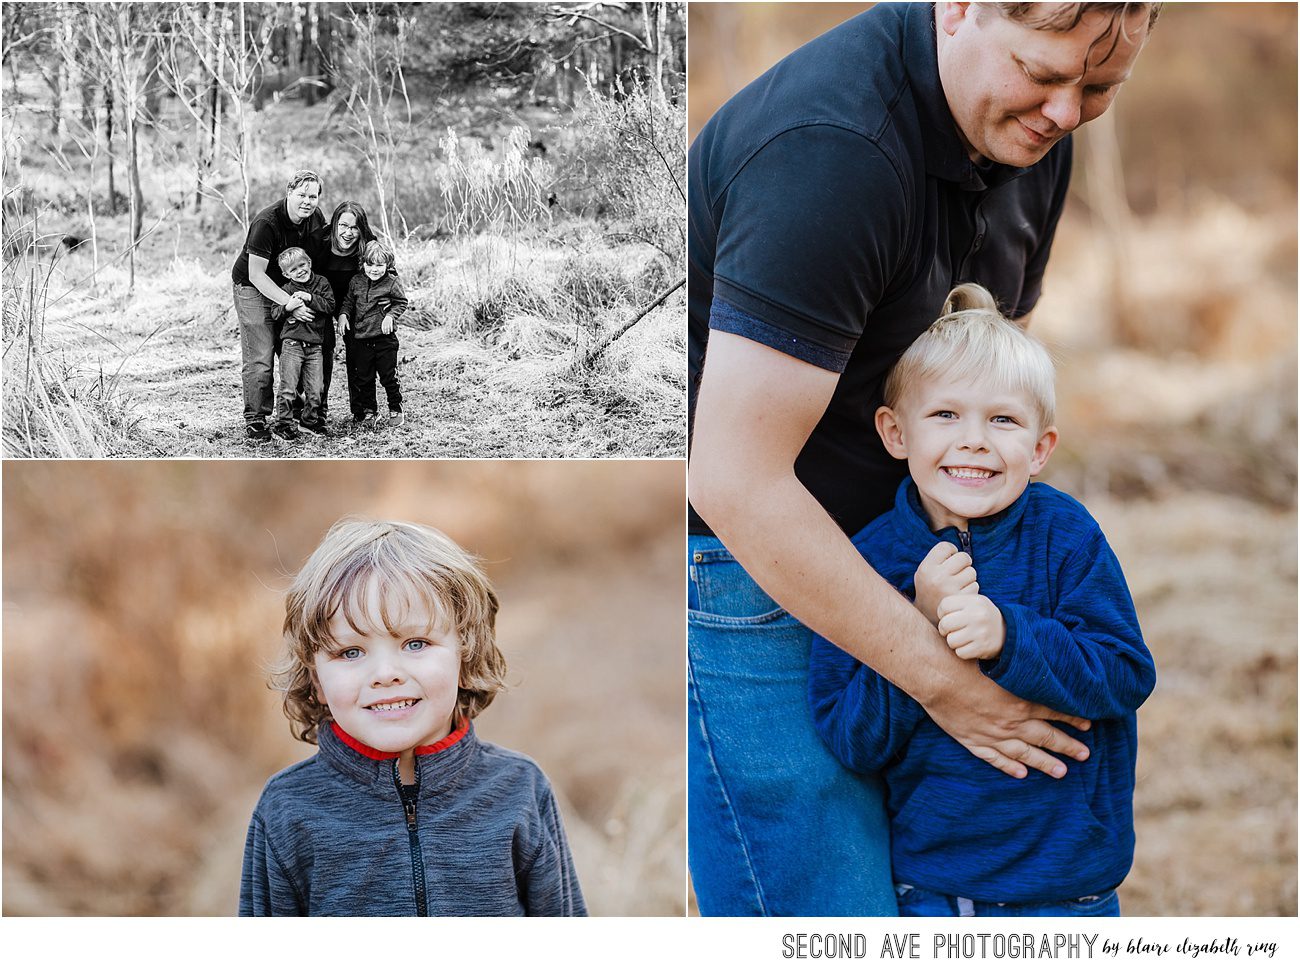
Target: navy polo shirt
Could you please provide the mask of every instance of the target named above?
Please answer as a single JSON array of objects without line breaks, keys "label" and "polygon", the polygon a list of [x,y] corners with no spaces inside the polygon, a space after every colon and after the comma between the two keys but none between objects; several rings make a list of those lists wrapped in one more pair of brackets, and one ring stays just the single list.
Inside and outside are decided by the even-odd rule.
[{"label": "navy polo shirt", "polygon": [[251,221],[244,246],[232,270],[233,283],[251,286],[248,274],[248,255],[264,257],[268,260],[267,274],[277,286],[283,286],[285,280],[277,261],[278,255],[289,248],[299,247],[311,253],[314,247],[313,234],[328,224],[318,208],[296,225],[288,217],[286,199],[280,201],[260,211]]},{"label": "navy polo shirt", "polygon": [[[889,457],[873,427],[886,376],[906,348],[934,321],[954,284],[975,281],[987,287],[1012,319],[1030,312],[1038,298],[1056,224],[1064,206],[1071,166],[1071,140],[1063,139],[1037,164],[1024,169],[969,160],[939,82],[932,5],[883,3],[824,34],[786,57],[727,102],[699,133],[689,152],[689,349],[691,417],[710,329],[735,333],[841,375],[827,410],[795,463],[796,475],[849,536],[889,507],[907,466]],[[707,525],[691,510],[691,532],[709,533]]]}]

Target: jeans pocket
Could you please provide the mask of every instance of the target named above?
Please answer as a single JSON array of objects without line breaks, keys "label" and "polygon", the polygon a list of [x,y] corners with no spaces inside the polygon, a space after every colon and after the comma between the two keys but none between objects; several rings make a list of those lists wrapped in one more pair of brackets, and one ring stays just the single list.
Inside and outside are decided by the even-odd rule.
[{"label": "jeans pocket", "polygon": [[729,628],[781,624],[799,625],[798,621],[768,595],[748,574],[730,552],[721,548],[694,551],[689,566],[689,618],[692,624]]},{"label": "jeans pocket", "polygon": [[1065,901],[1065,906],[1071,916],[1090,917],[1120,916],[1117,887],[1101,894]]}]

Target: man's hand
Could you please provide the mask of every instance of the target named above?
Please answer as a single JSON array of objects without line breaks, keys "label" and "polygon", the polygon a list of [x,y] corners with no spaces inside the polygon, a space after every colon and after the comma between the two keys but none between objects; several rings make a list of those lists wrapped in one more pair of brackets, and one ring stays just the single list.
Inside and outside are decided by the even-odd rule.
[{"label": "man's hand", "polygon": [[965,594],[977,594],[979,590],[976,573],[970,556],[946,541],[934,546],[917,568],[914,579],[915,585],[915,606],[933,624],[937,625],[939,620],[939,604],[944,598]]},{"label": "man's hand", "polygon": [[339,314],[338,321],[340,328],[340,333],[347,333],[350,325],[346,314]]},{"label": "man's hand", "polygon": [[1048,722],[1061,721],[1085,731],[1092,725],[1089,720],[1058,712],[1015,696],[978,671],[975,662],[962,662],[970,673],[950,681],[943,695],[930,698],[924,707],[936,724],[973,754],[1011,777],[1024,778],[1029,767],[1060,779],[1066,775],[1066,767],[1051,752],[1081,762],[1091,755],[1086,745]]},{"label": "man's hand", "polygon": [[1005,621],[995,604],[985,596],[977,594],[961,594],[944,598],[938,605],[938,629],[959,658],[966,660],[992,660],[1000,654],[1005,640]]},{"label": "man's hand", "polygon": [[389,316],[385,316],[381,322],[381,332],[385,335],[393,334],[394,324],[392,318]]}]

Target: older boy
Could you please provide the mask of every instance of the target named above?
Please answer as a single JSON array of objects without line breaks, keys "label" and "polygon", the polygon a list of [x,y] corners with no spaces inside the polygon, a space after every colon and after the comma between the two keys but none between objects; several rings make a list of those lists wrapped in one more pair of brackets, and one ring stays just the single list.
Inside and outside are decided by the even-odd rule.
[{"label": "older boy", "polygon": [[890,374],[875,423],[887,451],[908,463],[909,476],[897,491],[896,505],[854,537],[854,545],[878,573],[916,603],[956,655],[1013,694],[1092,722],[1078,737],[1093,754],[1060,781],[1038,773],[1017,781],[978,759],[937,726],[916,700],[821,637],[813,638],[808,695],[818,733],[842,764],[858,772],[883,772],[888,792],[892,866],[901,916],[1118,916],[1116,888],[1131,867],[1134,842],[1132,807],[1137,737],[1135,711],[1154,687],[1155,674],[1119,564],[1096,523],[1076,500],[1029,478],[1042,470],[1056,444],[1052,363],[1042,346],[997,313],[987,290],[967,284],[951,294],[946,314],[911,346]]},{"label": "older boy", "polygon": [[[325,435],[325,426],[320,417],[322,382],[322,345],[333,324],[332,316],[335,304],[332,288],[327,278],[313,272],[310,259],[304,248],[292,247],[279,254],[277,262],[285,279],[284,289],[291,297],[287,305],[272,304],[271,319],[281,323],[280,380],[276,419],[272,431],[275,438],[290,441],[297,439],[299,428],[313,435]],[[300,380],[304,397],[301,422],[295,422],[293,408]]]}]

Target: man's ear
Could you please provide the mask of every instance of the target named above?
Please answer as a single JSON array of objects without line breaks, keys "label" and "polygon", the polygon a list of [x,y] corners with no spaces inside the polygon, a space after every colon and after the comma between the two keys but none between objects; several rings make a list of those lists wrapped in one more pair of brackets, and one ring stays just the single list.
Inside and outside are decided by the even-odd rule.
[{"label": "man's ear", "polygon": [[1038,441],[1035,446],[1034,452],[1030,464],[1030,475],[1037,475],[1046,464],[1057,445],[1059,436],[1057,430],[1054,426],[1050,426],[1042,432]]},{"label": "man's ear", "polygon": [[875,414],[875,421],[876,429],[886,449],[891,456],[897,459],[907,459],[907,450],[903,440],[902,429],[895,412],[887,406],[880,406]]},{"label": "man's ear", "polygon": [[969,17],[974,17],[976,13],[971,3],[962,3],[949,2],[936,4],[936,22],[939,28],[946,34],[950,36],[955,33],[961,23]]}]

